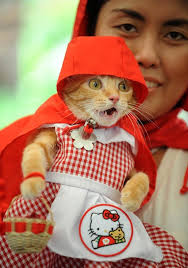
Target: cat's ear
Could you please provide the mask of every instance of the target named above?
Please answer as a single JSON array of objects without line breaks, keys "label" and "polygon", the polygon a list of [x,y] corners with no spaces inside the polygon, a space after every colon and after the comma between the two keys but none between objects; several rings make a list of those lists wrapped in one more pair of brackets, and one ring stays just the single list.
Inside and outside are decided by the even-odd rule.
[{"label": "cat's ear", "polygon": [[64,86],[63,90],[66,94],[66,92],[70,92],[74,90],[75,88],[76,80],[77,82],[76,76],[71,76],[67,77],[64,81]]},{"label": "cat's ear", "polygon": [[64,85],[63,92],[65,93],[69,93],[79,88],[82,83],[86,81],[89,76],[87,75],[73,75],[75,76],[70,76],[64,79]]}]

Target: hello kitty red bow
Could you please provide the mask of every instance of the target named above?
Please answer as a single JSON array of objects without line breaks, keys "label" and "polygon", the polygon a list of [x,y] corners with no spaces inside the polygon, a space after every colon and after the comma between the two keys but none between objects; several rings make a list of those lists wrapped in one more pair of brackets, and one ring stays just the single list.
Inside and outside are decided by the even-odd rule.
[{"label": "hello kitty red bow", "polygon": [[116,213],[112,213],[108,210],[107,209],[103,211],[103,218],[107,220],[107,219],[111,219],[113,222],[114,220],[114,222],[119,220],[119,215]]}]

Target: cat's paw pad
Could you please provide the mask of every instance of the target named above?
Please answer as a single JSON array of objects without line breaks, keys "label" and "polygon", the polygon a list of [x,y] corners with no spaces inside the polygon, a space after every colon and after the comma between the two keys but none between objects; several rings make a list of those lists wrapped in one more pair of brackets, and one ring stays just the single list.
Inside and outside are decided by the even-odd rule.
[{"label": "cat's paw pad", "polygon": [[21,194],[23,195],[24,199],[28,199],[31,200],[36,198],[40,196],[42,192],[45,188],[45,182],[42,178],[38,177],[33,177],[26,180],[22,183],[20,189],[21,187]]},{"label": "cat's paw pad", "polygon": [[121,192],[121,203],[125,209],[129,211],[134,212],[139,209],[142,202],[142,200],[140,200],[137,198],[135,198],[134,194],[130,191],[126,191],[126,190]]}]

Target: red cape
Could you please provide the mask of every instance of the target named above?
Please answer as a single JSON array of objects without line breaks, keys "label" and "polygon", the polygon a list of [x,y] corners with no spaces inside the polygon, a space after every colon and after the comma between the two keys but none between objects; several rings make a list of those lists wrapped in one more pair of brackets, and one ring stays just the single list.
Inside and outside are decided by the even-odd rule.
[{"label": "red cape", "polygon": [[[34,115],[22,118],[0,132],[0,201],[1,209],[7,207],[13,197],[20,192],[19,188],[22,180],[21,163],[22,153],[29,135],[40,127],[45,124],[62,123],[72,124],[79,121],[68,109],[61,98],[62,92],[66,87],[66,78],[73,75],[84,74],[112,75],[131,80],[137,101],[140,103],[144,100],[148,92],[145,83],[138,67],[137,63],[132,54],[125,44],[123,39],[116,37],[79,37],[70,42],[68,46],[64,61],[59,77],[57,85],[58,94],[52,96],[38,109]],[[143,203],[144,204],[150,199],[155,187],[156,171],[156,167],[150,152],[145,143],[135,118],[129,120],[127,116],[124,119],[119,121],[118,125],[127,131],[135,137],[138,143],[138,153],[135,160],[137,169],[146,172],[150,178],[150,191]],[[84,51],[92,51],[89,57]],[[105,61],[100,61],[102,57]]]}]

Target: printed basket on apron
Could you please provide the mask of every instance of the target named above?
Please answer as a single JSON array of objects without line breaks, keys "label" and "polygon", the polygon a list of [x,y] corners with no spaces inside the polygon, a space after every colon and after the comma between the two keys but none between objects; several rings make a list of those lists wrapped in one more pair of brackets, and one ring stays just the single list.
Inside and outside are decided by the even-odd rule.
[{"label": "printed basket on apron", "polygon": [[5,236],[8,244],[12,251],[16,253],[38,253],[42,251],[46,246],[48,242],[52,235],[54,226],[54,221],[52,212],[45,199],[41,198],[42,201],[46,207],[49,212],[50,217],[51,218],[47,220],[42,218],[38,218],[30,217],[32,218],[20,217],[9,217],[9,211],[11,207],[14,202],[18,197],[17,195],[12,201],[3,221],[4,221],[5,225]]}]

